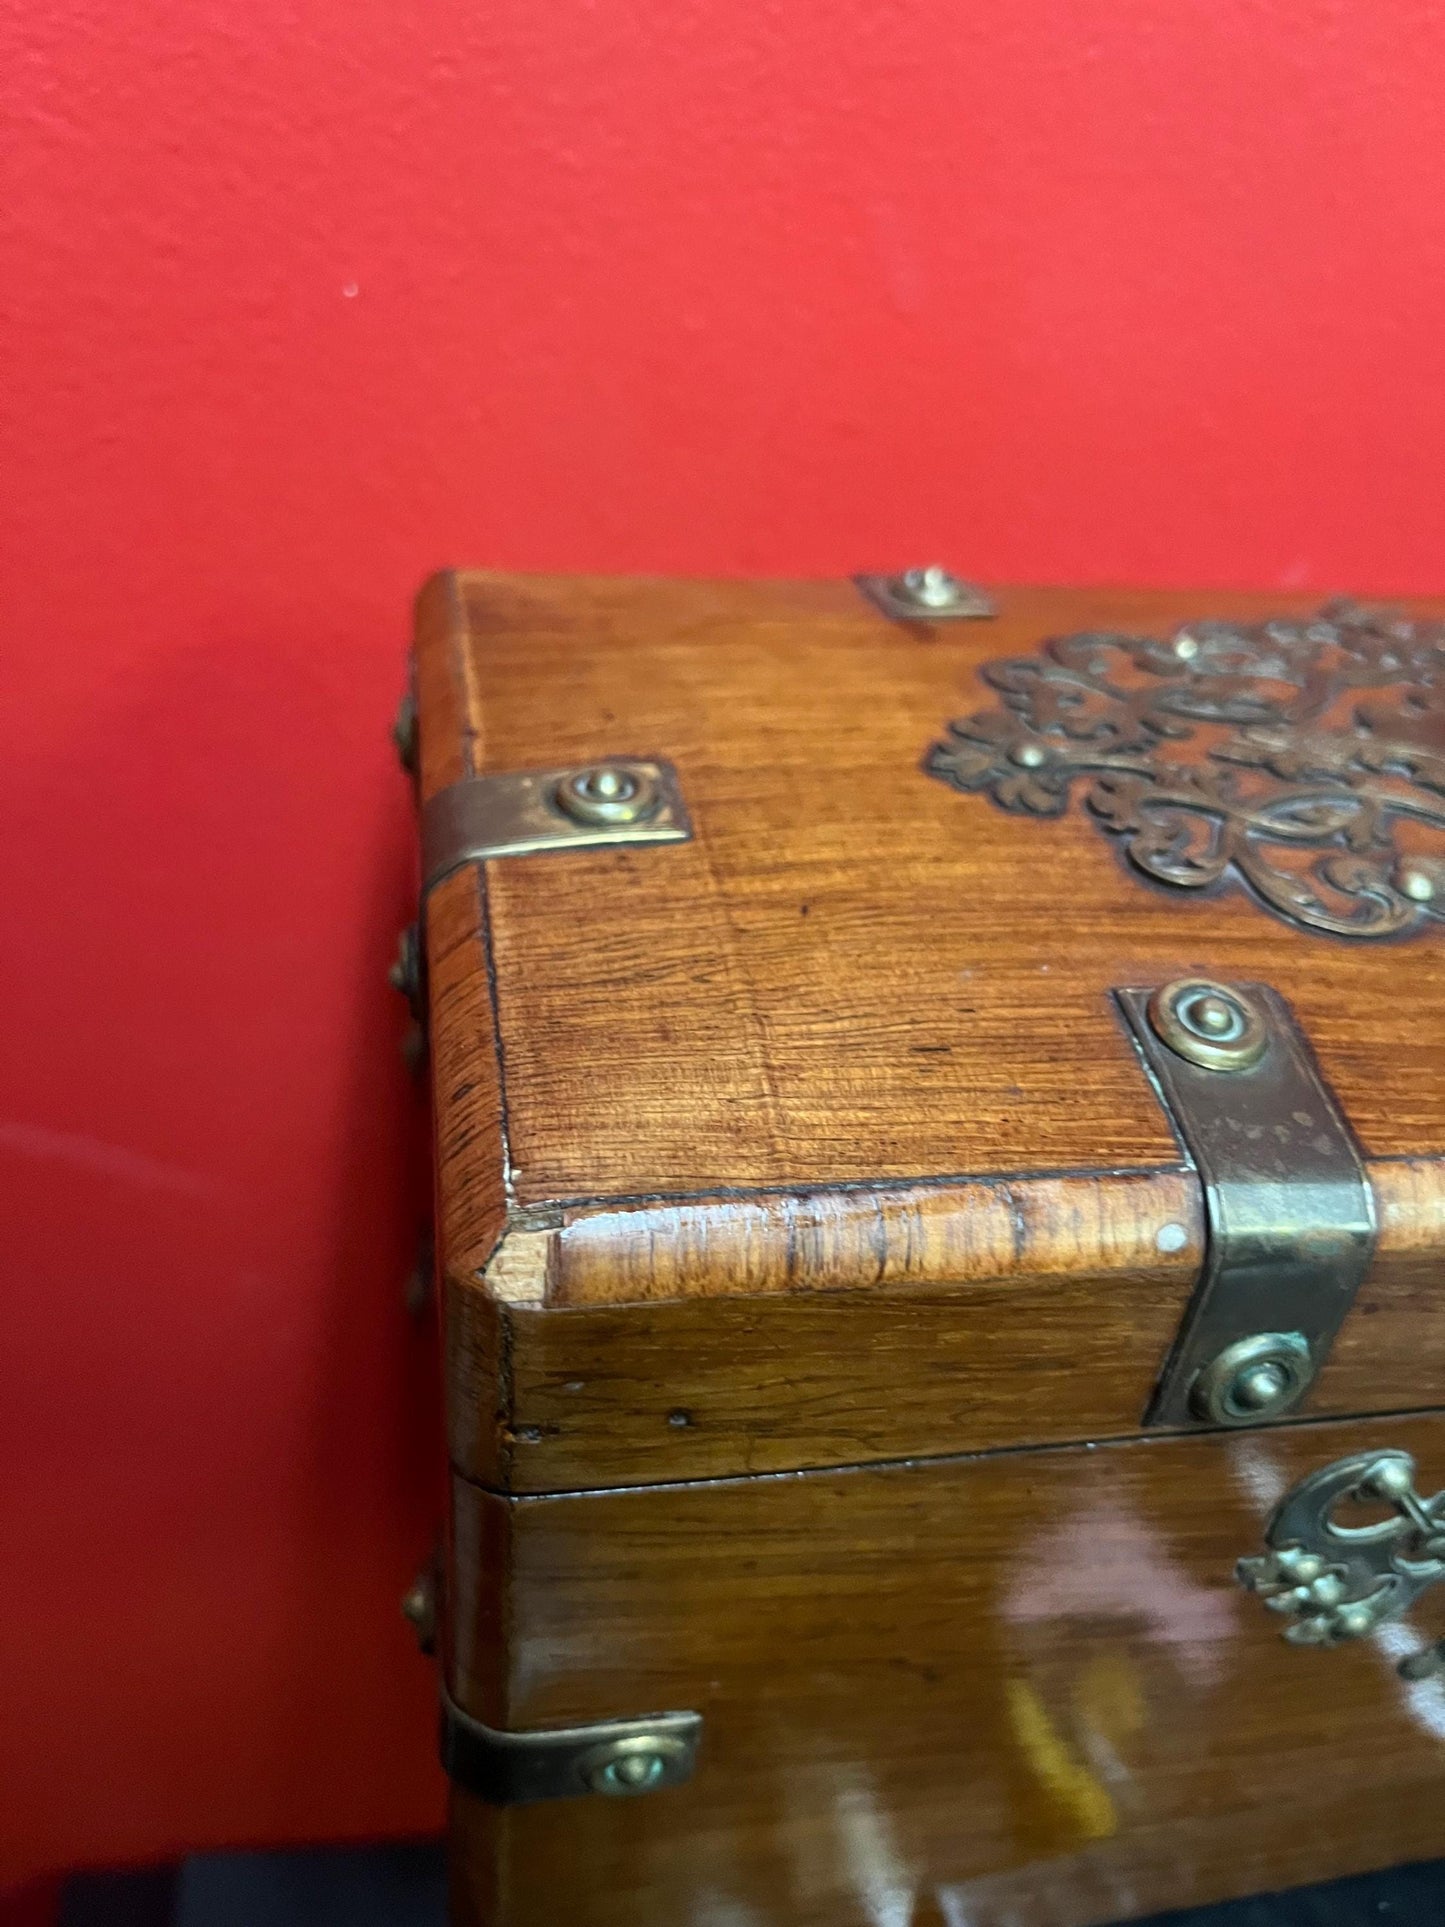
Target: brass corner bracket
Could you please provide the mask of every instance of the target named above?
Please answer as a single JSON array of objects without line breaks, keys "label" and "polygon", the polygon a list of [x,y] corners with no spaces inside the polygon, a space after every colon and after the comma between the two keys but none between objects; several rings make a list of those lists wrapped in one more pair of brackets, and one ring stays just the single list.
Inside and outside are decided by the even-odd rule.
[{"label": "brass corner bracket", "polygon": [[674,767],[657,759],[612,757],[598,763],[466,777],[434,793],[422,810],[423,894],[464,864],[503,857],[621,845],[665,844],[691,840],[692,830]]},{"label": "brass corner bracket", "polygon": [[565,1729],[508,1731],[490,1728],[459,1709],[443,1690],[440,1713],[440,1751],[443,1768],[456,1785],[489,1804],[506,1805],[595,1794],[614,1797],[634,1797],[681,1784],[693,1775],[703,1721],[697,1712],[669,1712],[638,1719],[609,1721]]}]

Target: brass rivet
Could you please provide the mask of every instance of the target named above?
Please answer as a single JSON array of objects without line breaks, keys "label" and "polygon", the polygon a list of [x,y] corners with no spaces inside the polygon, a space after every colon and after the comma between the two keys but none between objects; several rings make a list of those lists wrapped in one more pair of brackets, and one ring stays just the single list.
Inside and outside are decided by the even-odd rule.
[{"label": "brass rivet", "polygon": [[1247,1370],[1236,1380],[1232,1389],[1232,1396],[1236,1405],[1249,1412],[1264,1412],[1276,1405],[1289,1386],[1289,1376],[1277,1361],[1266,1361]]},{"label": "brass rivet", "polygon": [[419,767],[419,721],[417,700],[414,692],[408,689],[400,700],[390,734],[404,773],[415,776]]},{"label": "brass rivet", "polygon": [[437,1612],[437,1586],[435,1568],[429,1565],[419,1573],[402,1598],[400,1604],[402,1616],[414,1629],[420,1650],[429,1655],[435,1647]]},{"label": "brass rivet", "polygon": [[686,1763],[687,1748],[678,1740],[659,1733],[622,1739],[603,1744],[580,1762],[581,1776],[587,1787],[594,1792],[620,1797],[642,1794],[672,1783]]},{"label": "brass rivet", "polygon": [[554,793],[554,801],[561,810],[576,821],[590,825],[629,824],[643,820],[657,808],[660,793],[656,781],[647,771],[618,764],[602,764],[571,772],[559,782]]},{"label": "brass rivet", "polygon": [[1257,1063],[1267,1048],[1268,1034],[1261,1011],[1243,991],[1204,979],[1181,979],[1155,992],[1148,1004],[1148,1019],[1157,1036],[1178,1055],[1200,1067],[1217,1071],[1243,1071]]},{"label": "brass rivet", "polygon": [[894,592],[900,600],[929,611],[947,611],[957,606],[965,595],[960,581],[941,565],[931,564],[909,569],[893,584]]},{"label": "brass rivet", "polygon": [[1199,999],[1193,1008],[1192,1017],[1200,1030],[1213,1037],[1229,1036],[1237,1026],[1238,1016],[1236,1006],[1220,996],[1210,995]]},{"label": "brass rivet", "polygon": [[1200,1373],[1192,1388],[1190,1401],[1197,1416],[1222,1424],[1238,1424],[1281,1415],[1295,1404],[1307,1388],[1314,1372],[1307,1342],[1298,1333],[1262,1333],[1230,1344]]}]

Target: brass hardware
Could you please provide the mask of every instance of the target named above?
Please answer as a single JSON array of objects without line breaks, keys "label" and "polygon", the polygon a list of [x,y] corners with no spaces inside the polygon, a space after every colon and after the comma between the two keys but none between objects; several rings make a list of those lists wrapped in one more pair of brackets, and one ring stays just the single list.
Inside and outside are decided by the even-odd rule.
[{"label": "brass hardware", "polygon": [[669,843],[690,840],[692,830],[673,768],[663,761],[636,758],[610,758],[600,764],[474,776],[462,779],[433,794],[422,810],[424,892],[464,864],[496,858],[624,844]]},{"label": "brass hardware", "polygon": [[1190,1406],[1197,1417],[1220,1424],[1240,1425],[1280,1416],[1296,1405],[1307,1388],[1314,1371],[1307,1339],[1300,1333],[1262,1333],[1228,1346],[1200,1372],[1190,1390]]},{"label": "brass hardware", "polygon": [[997,615],[996,605],[980,588],[953,575],[940,564],[913,567],[896,574],[861,574],[853,579],[886,616],[903,621],[937,621],[989,619]]},{"label": "brass hardware", "polygon": [[1208,1232],[1204,1269],[1144,1420],[1149,1426],[1251,1425],[1279,1418],[1301,1404],[1370,1266],[1376,1235],[1374,1202],[1357,1144],[1284,999],[1267,986],[1184,979],[1156,991],[1128,988],[1115,993],[1153,1085],[1201,1181]]},{"label": "brass hardware", "polygon": [[583,1756],[577,1767],[589,1790],[611,1796],[635,1796],[677,1781],[674,1777],[686,1759],[686,1742],[672,1735],[654,1732],[606,1742]]},{"label": "brass hardware", "polygon": [[1153,1031],[1178,1055],[1203,1068],[1221,1071],[1245,1071],[1260,1060],[1269,1038],[1260,1011],[1241,992],[1205,979],[1184,979],[1165,986],[1151,996],[1147,1009]]},{"label": "brass hardware", "polygon": [[388,969],[387,978],[392,987],[406,998],[412,1020],[401,1043],[402,1059],[414,1076],[419,1073],[427,1054],[427,990],[425,955],[419,924],[412,923],[399,932],[396,956]]},{"label": "brass hardware", "polygon": [[1156,882],[1193,891],[1244,885],[1266,910],[1303,930],[1361,939],[1436,929],[1445,923],[1445,849],[1401,851],[1397,837],[1445,837],[1445,623],[1419,623],[1350,603],[1334,603],[1313,618],[1275,620],[1253,625],[1201,620],[1164,639],[1089,632],[1049,641],[1033,656],[993,662],[981,671],[1002,704],[954,721],[926,755],[924,769],[962,792],[983,792],[1006,811],[1062,817],[1079,785],[1095,825],[1119,839],[1132,867]]},{"label": "brass hardware", "polygon": [[427,1656],[435,1652],[438,1615],[438,1559],[435,1555],[420,1572],[402,1597],[400,1608],[403,1617],[414,1629],[420,1651]]},{"label": "brass hardware", "polygon": [[657,808],[660,792],[656,777],[644,769],[618,764],[601,764],[570,773],[556,785],[555,802],[563,812],[577,822],[591,826],[617,825],[646,821]]},{"label": "brass hardware", "polygon": [[597,1794],[615,1797],[634,1797],[679,1785],[692,1776],[702,1725],[700,1713],[679,1712],[556,1730],[506,1731],[490,1728],[468,1716],[442,1692],[440,1738],[442,1765],[456,1784],[487,1803],[506,1804]]},{"label": "brass hardware", "polygon": [[415,687],[410,683],[400,699],[391,731],[392,740],[403,772],[415,778],[419,771],[419,712]]},{"label": "brass hardware", "polygon": [[[1240,1559],[1235,1571],[1239,1583],[1288,1620],[1282,1635],[1291,1644],[1329,1647],[1362,1637],[1406,1611],[1423,1592],[1445,1576],[1445,1492],[1423,1500],[1415,1489],[1415,1464],[1408,1452],[1390,1450],[1351,1455],[1310,1474],[1287,1494],[1270,1519],[1265,1532],[1266,1555]],[[1343,1501],[1371,1502],[1388,1507],[1394,1516],[1363,1525],[1344,1525],[1333,1514]],[[1406,1677],[1420,1678],[1440,1669],[1439,1647],[1404,1659],[1398,1668]]]},{"label": "brass hardware", "polygon": [[414,1018],[420,1023],[425,1019],[424,992],[424,964],[419,925],[412,922],[398,933],[396,956],[387,971],[387,980],[392,987],[405,997]]}]

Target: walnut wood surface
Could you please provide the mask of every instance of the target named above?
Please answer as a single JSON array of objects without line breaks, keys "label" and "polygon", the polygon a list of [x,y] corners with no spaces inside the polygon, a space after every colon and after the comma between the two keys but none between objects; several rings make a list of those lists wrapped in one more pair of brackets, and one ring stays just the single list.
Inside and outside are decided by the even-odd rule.
[{"label": "walnut wood surface", "polygon": [[1393,1662],[1441,1630],[1428,1596],[1414,1624],[1330,1652],[1286,1648],[1276,1619],[1231,1582],[1235,1558],[1257,1549],[1274,1499],[1304,1473],[1350,1451],[1397,1445],[1417,1455],[1424,1491],[1445,1482],[1445,1417],[1427,1416],[828,1473],[509,1502],[456,1482],[452,1692],[479,1717],[521,1728],[688,1707],[706,1717],[697,1775],[687,1787],[627,1802],[592,1798],[485,1813],[462,1796],[454,1809],[456,1919],[466,1927],[710,1927],[724,1919],[775,1927],[878,1927],[878,1922],[980,1927],[1076,1927],[1445,1851],[1445,1685],[1401,1681]]},{"label": "walnut wood surface", "polygon": [[[1191,972],[1267,979],[1291,1001],[1366,1150],[1376,1157],[1445,1154],[1445,942],[1434,932],[1397,944],[1348,943],[1290,929],[1237,890],[1206,898],[1144,884],[1078,808],[1054,822],[1010,815],[920,774],[918,761],[947,718],[993,700],[976,673],[987,659],[1030,652],[1048,635],[1101,627],[1160,633],[1198,615],[1256,617],[1316,605],[1281,595],[1003,589],[997,621],[902,627],[879,615],[849,583],[721,584],[472,575],[429,589],[421,631],[424,785],[434,787],[456,760],[427,739],[451,731],[479,767],[502,770],[631,752],[675,761],[698,834],[690,845],[517,857],[486,866],[513,1181],[518,1205],[753,1188],[1174,1165],[1178,1151],[1110,1005],[1110,987]],[[428,690],[444,682],[453,711],[430,715]]]}]

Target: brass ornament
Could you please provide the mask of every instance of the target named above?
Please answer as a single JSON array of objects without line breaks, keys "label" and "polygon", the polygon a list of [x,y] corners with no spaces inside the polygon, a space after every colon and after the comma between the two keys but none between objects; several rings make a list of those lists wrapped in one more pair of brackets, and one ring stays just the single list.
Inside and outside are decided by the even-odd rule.
[{"label": "brass ornament", "polygon": [[[1237,1561],[1236,1580],[1284,1619],[1283,1638],[1292,1645],[1329,1648],[1370,1635],[1380,1626],[1405,1614],[1422,1594],[1445,1577],[1445,1492],[1423,1499],[1415,1486],[1416,1462],[1406,1451],[1387,1449],[1338,1459],[1306,1477],[1283,1497],[1271,1517],[1265,1533],[1266,1553]],[[1399,1670],[1406,1678],[1426,1678],[1445,1669],[1444,1642],[1401,1660]],[[1379,1515],[1351,1523],[1347,1508],[1352,1501]]]},{"label": "brass ornament", "polygon": [[1394,937],[1445,923],[1445,623],[1427,623],[1341,601],[1312,618],[1277,619],[1254,625],[1200,620],[1163,639],[1087,632],[1047,641],[1035,655],[987,663],[982,673],[1003,704],[952,722],[924,759],[926,771],[964,792],[983,792],[1005,810],[1047,817],[1063,816],[1081,779],[1087,809],[1098,827],[1120,839],[1130,864],[1157,883],[1195,891],[1243,883],[1269,911],[1303,929],[1350,938]]}]

